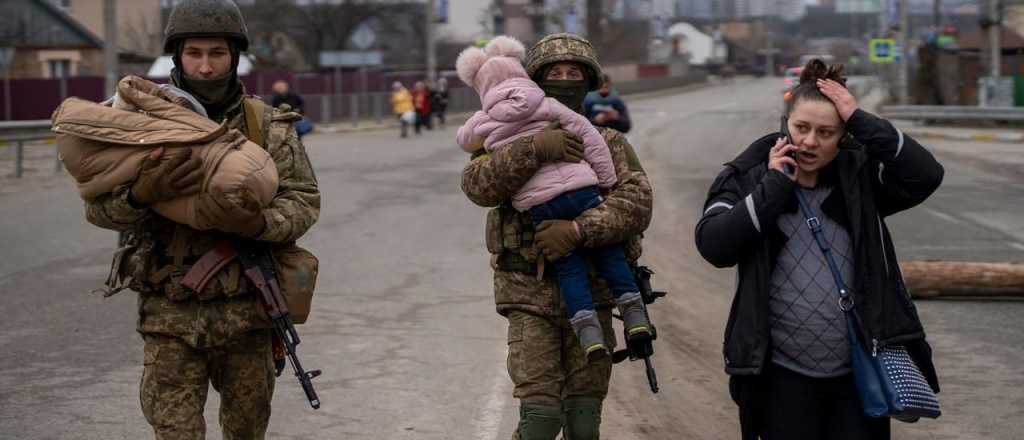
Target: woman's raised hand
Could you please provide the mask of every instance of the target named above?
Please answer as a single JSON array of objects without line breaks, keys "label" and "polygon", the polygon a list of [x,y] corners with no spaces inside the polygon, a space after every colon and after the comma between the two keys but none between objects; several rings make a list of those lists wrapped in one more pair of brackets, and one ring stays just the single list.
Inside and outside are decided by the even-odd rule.
[{"label": "woman's raised hand", "polygon": [[858,107],[856,99],[845,86],[831,79],[817,79],[817,85],[819,89],[836,107],[840,115],[844,122],[849,120]]},{"label": "woman's raised hand", "polygon": [[[770,151],[768,165],[769,169],[774,169],[780,171],[792,180],[796,181],[799,170],[797,166],[796,160],[786,154],[797,150],[797,146],[787,143],[785,137],[778,139]],[[789,166],[791,171],[787,171],[786,166]]]}]

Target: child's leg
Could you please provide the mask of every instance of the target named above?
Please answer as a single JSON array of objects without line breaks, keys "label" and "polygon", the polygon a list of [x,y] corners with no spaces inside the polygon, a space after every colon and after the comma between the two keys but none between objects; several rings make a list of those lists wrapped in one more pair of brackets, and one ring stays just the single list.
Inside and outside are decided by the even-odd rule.
[{"label": "child's leg", "polygon": [[591,250],[596,268],[601,277],[607,282],[608,286],[616,299],[625,294],[639,292],[633,272],[628,263],[625,254],[624,249],[621,244],[617,244]]},{"label": "child's leg", "polygon": [[586,259],[578,252],[574,252],[567,256],[551,262],[557,276],[562,295],[567,307],[567,317],[571,318],[581,311],[595,309],[590,292],[589,277]]},{"label": "child's leg", "polygon": [[[569,255],[551,262],[559,281],[559,286],[567,307],[567,315],[584,351],[591,360],[610,354],[604,339],[603,331],[597,318],[590,291],[588,262],[579,252],[573,252]],[[530,213],[535,226],[546,220],[559,219],[572,220],[584,209],[579,204],[591,198],[584,193],[570,192],[559,196],[546,203],[531,208]]]},{"label": "child's leg", "polygon": [[597,316],[590,292],[589,273],[586,260],[580,253],[574,252],[567,256],[551,262],[557,274],[560,288],[567,307],[568,317],[581,346],[588,358],[595,360],[608,355],[609,351],[604,339],[604,334]]},{"label": "child's leg", "polygon": [[612,245],[592,250],[594,261],[600,275],[607,283],[615,298],[616,304],[622,316],[627,335],[631,342],[638,343],[649,341],[652,335],[649,320],[633,272],[626,259],[624,250],[621,245]]}]

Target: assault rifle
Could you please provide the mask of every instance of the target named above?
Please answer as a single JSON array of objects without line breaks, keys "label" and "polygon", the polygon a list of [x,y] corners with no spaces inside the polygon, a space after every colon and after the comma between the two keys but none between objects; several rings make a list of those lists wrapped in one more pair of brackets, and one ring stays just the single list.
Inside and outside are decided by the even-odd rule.
[{"label": "assault rifle", "polygon": [[[320,402],[312,383],[312,379],[322,374],[321,370],[314,370],[306,372],[303,368],[296,352],[296,347],[301,342],[290,315],[285,298],[280,288],[269,249],[265,244],[252,242],[237,245],[238,257],[246,276],[260,292],[267,314],[272,322],[275,334],[275,352],[277,340],[283,344],[285,353],[302,388],[312,408],[317,410],[320,406]],[[279,377],[283,368],[283,364],[276,373]]]},{"label": "assault rifle", "polygon": [[[636,266],[632,270],[643,301],[644,312],[650,322],[651,340],[641,344],[630,344],[628,334],[625,335],[626,349],[616,351],[613,355],[613,363],[619,363],[627,359],[633,361],[644,359],[646,374],[652,393],[658,393],[659,389],[656,374],[651,357],[654,355],[653,342],[657,337],[657,330],[647,310],[647,305],[652,304],[659,298],[667,296],[667,292],[653,290],[651,284],[651,278],[654,272],[646,266]],[[616,315],[618,319],[622,317]]]}]

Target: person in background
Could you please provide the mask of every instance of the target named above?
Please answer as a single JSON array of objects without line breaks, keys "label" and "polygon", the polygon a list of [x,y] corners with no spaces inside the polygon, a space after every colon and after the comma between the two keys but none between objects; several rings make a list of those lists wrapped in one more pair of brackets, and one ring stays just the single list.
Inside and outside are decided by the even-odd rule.
[{"label": "person in background", "polygon": [[431,119],[431,111],[430,92],[423,81],[416,81],[412,94],[413,104],[416,112],[415,129],[415,134],[420,134],[422,126],[430,130],[432,129]]},{"label": "person in background", "polygon": [[628,133],[631,128],[631,122],[627,107],[618,95],[611,88],[611,79],[608,74],[603,74],[600,88],[588,94],[584,102],[584,114],[594,125],[613,129],[623,133]]},{"label": "person in background", "polygon": [[401,128],[401,137],[406,139],[407,135],[408,125],[415,122],[415,112],[413,104],[413,98],[408,89],[403,86],[400,82],[397,81],[392,84],[392,90],[391,101],[393,112],[399,120]]},{"label": "person in background", "polygon": [[446,112],[449,102],[449,96],[448,83],[446,78],[442,78],[438,80],[436,88],[434,88],[431,94],[431,110],[439,122],[441,129],[444,129],[446,124]]},{"label": "person in background", "polygon": [[304,101],[302,97],[297,94],[290,91],[289,84],[283,80],[278,80],[272,85],[273,94],[271,104],[274,108],[280,108],[282,104],[287,104],[289,108],[281,110],[289,111],[293,111],[303,115],[302,119],[296,122],[295,128],[300,139],[313,130],[313,124],[304,114]]},{"label": "person in background", "polygon": [[272,87],[273,93],[271,105],[276,108],[279,108],[281,104],[288,104],[291,110],[303,114],[304,112],[304,100],[298,94],[291,92],[289,84],[283,80],[277,80]]}]

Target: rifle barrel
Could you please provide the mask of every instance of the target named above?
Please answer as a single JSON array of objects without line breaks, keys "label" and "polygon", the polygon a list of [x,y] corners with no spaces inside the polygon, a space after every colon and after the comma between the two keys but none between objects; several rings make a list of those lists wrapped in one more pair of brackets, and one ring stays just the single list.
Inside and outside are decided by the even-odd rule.
[{"label": "rifle barrel", "polygon": [[646,370],[646,372],[650,387],[653,393],[658,393],[659,389],[658,384],[656,373],[653,366],[653,363],[649,356],[644,358]]}]

